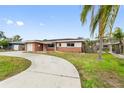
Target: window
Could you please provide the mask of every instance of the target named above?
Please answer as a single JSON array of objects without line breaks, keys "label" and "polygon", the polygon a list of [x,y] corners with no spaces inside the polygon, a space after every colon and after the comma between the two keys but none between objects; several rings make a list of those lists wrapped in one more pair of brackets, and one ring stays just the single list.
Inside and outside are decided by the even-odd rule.
[{"label": "window", "polygon": [[70,47],[74,47],[74,43],[67,43],[67,46]]},{"label": "window", "polygon": [[48,47],[54,47],[54,44],[48,44]]},{"label": "window", "polygon": [[59,47],[61,47],[61,43],[59,43]]}]

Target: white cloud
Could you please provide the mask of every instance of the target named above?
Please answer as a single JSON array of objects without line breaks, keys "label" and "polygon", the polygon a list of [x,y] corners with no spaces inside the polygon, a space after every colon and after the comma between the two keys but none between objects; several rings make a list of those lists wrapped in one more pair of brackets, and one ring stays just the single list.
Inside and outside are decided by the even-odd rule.
[{"label": "white cloud", "polygon": [[16,21],[16,24],[19,26],[23,26],[25,24],[21,21]]},{"label": "white cloud", "polygon": [[4,20],[7,25],[12,25],[23,26],[24,24],[24,22],[22,21],[14,21],[10,19],[6,18],[3,18],[3,22]]},{"label": "white cloud", "polygon": [[44,23],[40,23],[40,26],[44,26],[45,24]]},{"label": "white cloud", "polygon": [[6,22],[6,24],[10,25],[15,23],[11,20],[9,18]]}]

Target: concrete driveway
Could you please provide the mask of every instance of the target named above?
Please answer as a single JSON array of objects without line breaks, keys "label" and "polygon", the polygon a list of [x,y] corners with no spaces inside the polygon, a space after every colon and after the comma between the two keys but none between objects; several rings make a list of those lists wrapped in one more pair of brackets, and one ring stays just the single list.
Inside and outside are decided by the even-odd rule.
[{"label": "concrete driveway", "polygon": [[11,88],[9,87],[20,88],[53,88],[69,88],[73,87],[75,88],[79,88],[81,87],[79,75],[77,71],[73,65],[65,60],[57,57],[45,55],[39,54],[24,53],[20,52],[0,52],[0,55],[14,56],[21,57],[28,59],[32,61],[32,65],[26,70],[20,73],[5,80],[0,82],[0,87],[4,87]]}]

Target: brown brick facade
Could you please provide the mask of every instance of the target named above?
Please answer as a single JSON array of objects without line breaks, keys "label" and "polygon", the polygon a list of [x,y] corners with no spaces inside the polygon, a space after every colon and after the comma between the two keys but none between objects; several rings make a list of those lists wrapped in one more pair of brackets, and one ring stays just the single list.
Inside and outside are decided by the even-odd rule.
[{"label": "brown brick facade", "polygon": [[79,53],[83,52],[82,49],[83,48],[72,47],[68,48],[70,47],[57,47],[57,51],[68,52],[75,52]]},{"label": "brown brick facade", "polygon": [[38,43],[34,43],[34,50],[37,51],[43,51],[43,44]]},{"label": "brown brick facade", "polygon": [[47,51],[54,51],[54,48],[51,48],[47,47]]},{"label": "brown brick facade", "polygon": [[41,51],[43,51],[43,44],[34,42],[30,43],[26,43],[25,48],[27,51],[27,44],[32,44],[32,52]]},{"label": "brown brick facade", "polygon": [[[55,47],[48,47],[47,44],[45,44],[34,42],[30,42],[32,43],[26,43],[26,45],[25,49],[27,50],[27,44],[32,44],[32,52],[41,51],[55,51]],[[77,52],[78,53],[85,52],[85,48],[83,43],[82,46],[83,47],[56,47],[56,51],[69,52]]]}]

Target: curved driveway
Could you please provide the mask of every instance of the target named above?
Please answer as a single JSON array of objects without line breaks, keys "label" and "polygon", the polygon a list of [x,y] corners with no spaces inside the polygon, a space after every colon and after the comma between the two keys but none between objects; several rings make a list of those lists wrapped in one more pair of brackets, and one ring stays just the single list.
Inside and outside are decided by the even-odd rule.
[{"label": "curved driveway", "polygon": [[0,52],[0,55],[14,56],[21,57],[28,59],[32,61],[32,65],[26,70],[20,73],[5,80],[0,82],[0,87],[18,87],[29,88],[27,87],[34,88],[41,88],[39,87],[44,88],[50,88],[55,87],[53,88],[61,87],[65,88],[67,87],[72,88],[70,87],[79,88],[81,87],[80,82],[79,74],[78,73],[74,66],[70,63],[63,59],[56,57],[46,55],[38,54],[25,53],[19,52]]}]

